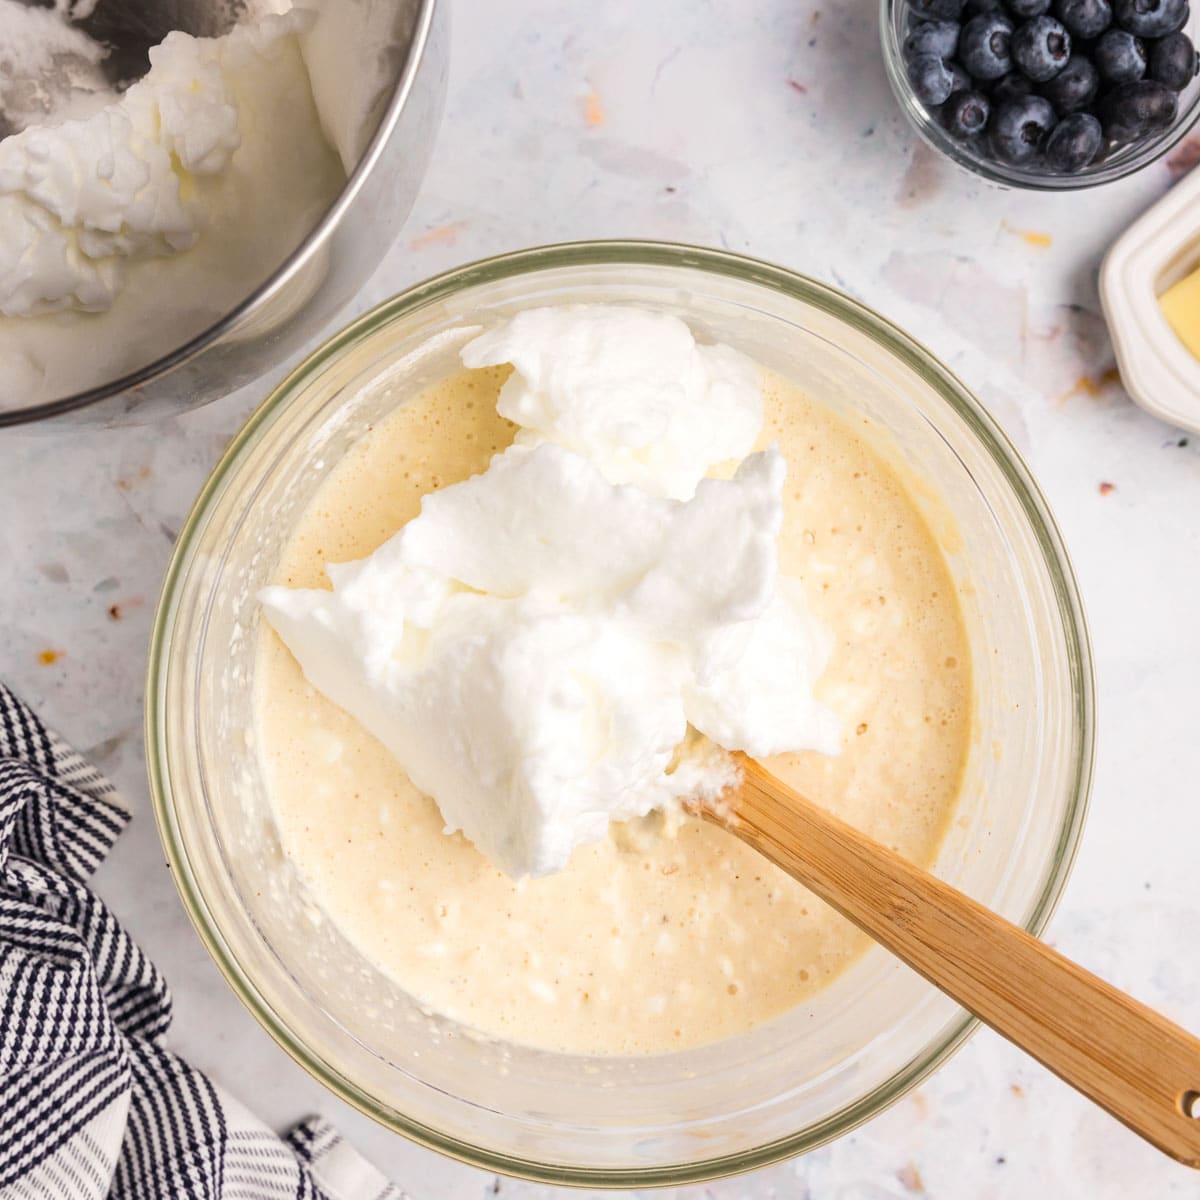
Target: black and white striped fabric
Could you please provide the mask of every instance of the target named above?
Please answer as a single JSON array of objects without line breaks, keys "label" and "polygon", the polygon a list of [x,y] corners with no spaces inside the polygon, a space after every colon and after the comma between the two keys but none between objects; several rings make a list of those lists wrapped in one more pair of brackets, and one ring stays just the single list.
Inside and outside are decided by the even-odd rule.
[{"label": "black and white striped fabric", "polygon": [[161,1045],[171,1019],[171,997],[161,975],[86,885],[129,819],[110,783],[43,725],[30,709],[0,683],[0,1200],[381,1200],[402,1200],[403,1194],[370,1166],[321,1118],[304,1122],[281,1141],[227,1094]]}]

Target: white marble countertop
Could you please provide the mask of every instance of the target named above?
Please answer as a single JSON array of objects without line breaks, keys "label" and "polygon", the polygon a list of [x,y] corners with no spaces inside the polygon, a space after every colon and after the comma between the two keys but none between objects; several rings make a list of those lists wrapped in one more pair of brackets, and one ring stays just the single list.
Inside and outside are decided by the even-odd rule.
[{"label": "white marble countertop", "polygon": [[[469,259],[530,244],[593,236],[661,237],[745,251],[835,283],[905,326],[941,356],[993,409],[1032,464],[1064,528],[1090,614],[1101,693],[1099,755],[1092,811],[1076,870],[1049,936],[1065,952],[1194,1029],[1200,1029],[1200,890],[1196,889],[1200,762],[1200,443],[1133,408],[1111,372],[1112,352],[1097,304],[1096,271],[1105,246],[1182,170],[1180,155],[1116,186],[1070,196],[1023,195],[988,189],[925,152],[903,122],[883,78],[874,4],[765,0],[751,6],[678,0],[586,6],[573,0],[460,0],[454,11],[449,105],[431,171],[403,236],[357,304],[360,309],[420,278]],[[153,604],[173,539],[216,456],[266,390],[264,384],[177,420],[105,433],[0,434],[0,670],[30,703],[117,779],[137,814],[96,884],[169,978],[177,1003],[171,1044],[277,1126],[321,1109],[417,1200],[548,1197],[557,1190],[493,1178],[406,1143],[338,1103],[285,1056],[234,999],[190,928],[164,864],[148,805],[140,734],[145,656]],[[807,1157],[756,1174],[663,1196],[901,1200],[911,1197],[1196,1197],[1200,1180],[1157,1154],[990,1033],[982,1032],[929,1083],[858,1133]]]}]

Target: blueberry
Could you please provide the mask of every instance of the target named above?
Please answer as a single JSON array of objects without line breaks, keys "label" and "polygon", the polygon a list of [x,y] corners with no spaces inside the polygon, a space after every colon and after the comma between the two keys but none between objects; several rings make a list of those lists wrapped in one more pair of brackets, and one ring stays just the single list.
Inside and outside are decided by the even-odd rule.
[{"label": "blueberry", "polygon": [[1095,160],[1103,145],[1103,132],[1099,121],[1092,114],[1078,112],[1067,116],[1051,131],[1046,141],[1045,156],[1047,164],[1053,171],[1068,174],[1078,172]]},{"label": "blueberry", "polygon": [[1035,82],[1045,82],[1060,72],[1069,61],[1071,50],[1071,38],[1064,26],[1052,17],[1038,16],[1017,27],[1012,36],[1011,47],[1012,57],[1019,69]]},{"label": "blueberry", "polygon": [[1106,31],[1099,39],[1093,48],[1092,59],[1103,81],[1116,84],[1135,81],[1142,78],[1145,73],[1147,64],[1147,52],[1142,41],[1126,30],[1112,28]]},{"label": "blueberry", "polygon": [[968,21],[963,27],[959,45],[959,59],[967,71],[977,80],[985,81],[1000,78],[1012,70],[1010,46],[1013,29],[1013,23],[1003,14],[981,14]]},{"label": "blueberry", "polygon": [[1033,95],[1008,101],[998,108],[990,124],[990,144],[997,157],[1009,163],[1017,165],[1028,162],[1037,156],[1056,121],[1053,107],[1043,97]]},{"label": "blueberry", "polygon": [[954,85],[954,77],[943,61],[934,54],[922,54],[910,59],[907,68],[908,77],[917,98],[928,107],[937,107],[949,97]]},{"label": "blueberry", "polygon": [[929,21],[917,24],[909,34],[904,43],[904,54],[906,61],[922,54],[933,54],[944,61],[953,57],[957,48],[961,27],[956,21]]},{"label": "blueberry", "polygon": [[957,61],[950,61],[945,64],[952,77],[952,92],[970,90],[974,89],[974,80]]},{"label": "blueberry", "polygon": [[1097,70],[1090,60],[1076,53],[1059,74],[1042,86],[1041,94],[1051,102],[1057,113],[1061,116],[1088,108],[1098,93],[1100,81]]},{"label": "blueberry", "polygon": [[957,20],[961,15],[965,0],[910,0],[909,9],[912,14],[924,20]]},{"label": "blueberry", "polygon": [[1026,19],[1038,16],[1047,12],[1050,7],[1050,0],[1007,0],[1006,7],[1014,18]]},{"label": "blueberry", "polygon": [[969,90],[955,91],[940,109],[940,116],[943,124],[949,133],[956,138],[966,139],[982,133],[987,124],[990,113],[990,104],[988,98],[980,92]]},{"label": "blueberry", "polygon": [[973,15],[1002,11],[1005,7],[1004,0],[966,0],[965,11]]},{"label": "blueberry", "polygon": [[1112,141],[1124,143],[1132,142],[1169,127],[1177,115],[1178,103],[1176,93],[1162,83],[1146,79],[1120,84],[1104,95],[1097,106],[1097,114],[1102,123],[1104,136]]},{"label": "blueberry", "polygon": [[1034,90],[1034,85],[1025,75],[1015,71],[1003,77],[993,85],[990,95],[994,106],[998,106],[1006,101],[1025,97],[1032,94]]},{"label": "blueberry", "polygon": [[1149,50],[1147,78],[1163,84],[1177,92],[1187,87],[1200,69],[1200,61],[1191,39],[1183,32],[1176,32],[1152,43]]},{"label": "blueberry", "polygon": [[1090,38],[1098,36],[1111,24],[1113,14],[1109,0],[1055,0],[1054,13],[1071,35],[1076,38]]},{"label": "blueberry", "polygon": [[1114,0],[1114,12],[1117,22],[1130,32],[1140,37],[1162,37],[1182,29],[1188,18],[1189,12],[1188,0]]}]

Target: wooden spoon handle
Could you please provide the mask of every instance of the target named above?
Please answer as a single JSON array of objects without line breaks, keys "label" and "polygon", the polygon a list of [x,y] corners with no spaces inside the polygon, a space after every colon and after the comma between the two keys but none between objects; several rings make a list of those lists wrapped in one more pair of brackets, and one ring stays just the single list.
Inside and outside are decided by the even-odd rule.
[{"label": "wooden spoon handle", "polygon": [[739,756],[744,770],[743,786],[703,812],[788,872],[944,992],[1165,1153],[1193,1168],[1200,1163],[1200,1039],[1063,957],[1016,926],[812,804],[750,759]]}]

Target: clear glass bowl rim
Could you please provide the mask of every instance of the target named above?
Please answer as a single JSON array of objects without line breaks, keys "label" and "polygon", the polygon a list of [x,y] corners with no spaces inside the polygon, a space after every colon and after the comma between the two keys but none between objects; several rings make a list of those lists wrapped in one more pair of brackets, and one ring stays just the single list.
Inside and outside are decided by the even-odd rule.
[{"label": "clear glass bowl rim", "polygon": [[[1103,160],[1075,175],[1049,175],[981,158],[969,152],[962,143],[949,135],[915,98],[905,72],[901,43],[897,37],[893,13],[907,6],[907,0],[880,0],[880,32],[885,71],[900,108],[910,124],[926,144],[962,169],[997,185],[1047,192],[1067,192],[1087,189],[1124,179],[1161,158],[1185,138],[1200,118],[1200,89],[1195,90],[1186,108],[1181,106],[1174,125],[1107,166]],[[1184,29],[1195,37],[1196,30],[1190,26]]]},{"label": "clear glass bowl rim", "polygon": [[829,286],[784,268],[725,251],[654,241],[614,240],[565,243],[511,252],[464,265],[417,284],[365,313],[318,348],[280,383],[257,408],[223,454],[198,497],[179,536],[164,579],[151,636],[145,711],[145,743],[152,804],[164,851],[188,916],[228,984],[268,1033],[301,1066],[343,1100],[386,1127],[426,1147],[476,1168],[550,1184],[612,1189],[691,1184],[757,1169],[817,1148],[877,1115],[930,1075],[964,1044],[980,1023],[968,1014],[879,1087],[806,1129],[743,1152],[668,1166],[613,1168],[568,1167],[516,1157],[452,1137],[384,1106],[327,1064],[280,1020],[231,952],[193,874],[176,815],[165,749],[165,682],[179,586],[210,507],[240,463],[294,397],[329,364],[391,322],[473,286],[564,267],[641,266],[698,270],[766,287],[822,310],[877,341],[923,379],[970,429],[995,462],[1018,501],[1043,555],[1063,625],[1072,688],[1077,751],[1072,767],[1073,791],[1044,887],[1024,925],[1035,937],[1045,928],[1061,896],[1075,858],[1086,815],[1094,761],[1095,700],[1091,648],[1077,583],[1054,518],[1018,451],[978,401],[926,348],[873,310]]}]

